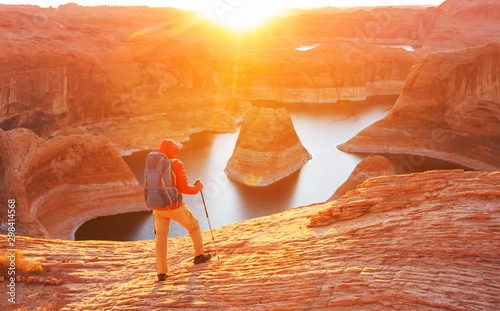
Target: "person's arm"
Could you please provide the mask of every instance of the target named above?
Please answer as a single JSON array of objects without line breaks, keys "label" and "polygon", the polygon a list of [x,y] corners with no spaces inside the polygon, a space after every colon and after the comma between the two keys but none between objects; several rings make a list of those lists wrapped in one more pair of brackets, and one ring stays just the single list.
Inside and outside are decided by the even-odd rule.
[{"label": "person's arm", "polygon": [[172,168],[174,175],[175,173],[176,186],[179,191],[184,194],[196,194],[200,191],[200,187],[198,183],[194,185],[189,185],[188,182],[187,176],[186,176],[184,164],[181,161],[177,160],[172,163]]}]

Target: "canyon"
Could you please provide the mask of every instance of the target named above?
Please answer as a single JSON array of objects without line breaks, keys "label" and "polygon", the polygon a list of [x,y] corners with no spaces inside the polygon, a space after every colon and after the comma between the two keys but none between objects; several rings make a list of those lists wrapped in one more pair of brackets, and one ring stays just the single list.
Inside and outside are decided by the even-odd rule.
[{"label": "canyon", "polygon": [[[17,308],[86,309],[121,309],[134,310],[155,309],[174,310],[178,309],[305,310],[335,309],[342,310],[362,309],[367,310],[494,310],[500,303],[498,292],[500,273],[498,230],[500,219],[500,174],[451,170],[372,178],[338,200],[291,209],[278,214],[254,219],[214,229],[220,262],[215,258],[205,264],[193,266],[191,241],[188,236],[169,239],[169,278],[164,282],[157,282],[155,272],[154,241],[121,242],[97,241],[72,241],[19,237],[16,242],[26,258],[39,263],[44,267],[43,277],[64,280],[60,286],[21,282],[16,284]],[[206,230],[203,235],[207,250],[213,250],[210,233]],[[1,291],[0,299],[7,299],[7,292]],[[6,239],[1,238],[0,245],[5,248]]]},{"label": "canyon", "polygon": [[[120,162],[116,153],[124,155],[137,150],[156,149],[159,142],[167,136],[180,142],[188,140],[191,134],[204,131],[227,132],[236,131],[239,124],[251,109],[253,101],[265,102],[330,104],[348,100],[352,103],[375,96],[402,94],[394,108],[386,119],[367,129],[339,148],[347,152],[399,153],[443,159],[475,169],[490,171],[498,169],[498,44],[494,44],[448,53],[434,53],[441,49],[450,49],[498,41],[498,35],[491,30],[498,29],[498,5],[493,1],[471,1],[449,0],[438,7],[372,8],[345,11],[327,10],[276,19],[261,31],[240,40],[202,19],[196,13],[168,8],[126,7],[84,7],[72,4],[51,8],[0,5],[0,52],[0,125],[3,141],[0,169],[4,183],[3,196],[19,195],[26,228],[23,233],[48,237],[57,224],[39,224],[43,214],[62,208],[65,204],[51,202],[47,196],[55,198],[67,180],[62,174],[46,185],[25,190],[29,170],[44,172],[49,161],[51,144],[60,152],[77,141],[79,134],[96,153],[104,144],[110,150],[103,155],[110,163]],[[121,161],[119,176],[109,178],[127,185],[126,196],[134,197],[131,210],[138,209],[137,185]],[[55,236],[67,238],[77,223],[61,219],[63,232],[52,232]],[[416,51],[383,47],[376,44],[409,44],[417,47]],[[450,36],[448,30],[458,19],[468,26]],[[304,164],[300,158],[297,163],[282,168],[282,177]],[[102,208],[81,219],[115,212]],[[317,43],[315,48],[305,51],[296,50],[299,45]],[[24,151],[34,156],[24,162],[16,160]],[[64,203],[71,190],[56,200]],[[78,150],[69,156],[79,159]],[[102,166],[99,174],[109,175]],[[69,173],[76,163],[70,162]],[[37,161],[35,154],[46,160]]]},{"label": "canyon", "polygon": [[413,67],[409,75],[404,89],[390,113],[383,119],[368,127],[347,142],[338,146],[340,150],[348,152],[363,152],[405,154],[430,157],[445,160],[478,170],[493,171],[500,169],[500,57],[500,44],[492,44],[450,52],[434,53],[418,61]]},{"label": "canyon", "polygon": [[[167,135],[180,141],[187,140],[189,134],[205,130],[222,131],[234,131],[238,122],[250,107],[249,101],[220,88],[213,89],[213,72],[205,65],[210,63],[210,52],[202,42],[191,42],[189,33],[184,39],[185,24],[194,18],[191,13],[170,9],[91,7],[82,7],[69,3],[56,9],[31,6],[0,6],[2,20],[0,40],[2,46],[0,85],[0,127],[5,130],[20,127],[29,128],[45,138],[67,127],[81,126],[96,134],[103,134],[113,141],[123,153],[153,147]],[[157,27],[156,31],[147,31],[152,27]],[[165,17],[171,23],[165,25]],[[176,35],[168,33],[179,30]]]},{"label": "canyon", "polygon": [[249,35],[244,40],[228,37],[221,29],[216,29],[194,13],[167,8],[97,7],[82,7],[71,3],[55,8],[41,8],[34,6],[0,6],[2,20],[0,37],[2,57],[0,63],[0,128],[7,130],[18,127],[28,128],[43,136],[48,136],[65,127],[82,126],[96,134],[103,134],[113,141],[123,153],[155,147],[158,140],[167,135],[184,142],[190,134],[203,131],[233,131],[249,109],[251,100],[270,100],[286,102],[308,102],[331,103],[341,100],[362,100],[375,95],[399,94],[412,64],[430,51],[414,52],[340,40],[326,42],[311,51],[300,51],[295,49],[299,44],[294,37],[285,38],[262,34]]},{"label": "canyon", "polygon": [[[18,271],[15,309],[138,310],[150,309],[345,310],[495,310],[500,304],[500,271],[498,231],[500,220],[500,7],[497,0],[448,0],[436,7],[383,7],[343,10],[327,8],[278,17],[257,32],[240,37],[209,23],[194,12],[165,8],[61,5],[57,8],[0,5],[0,202],[16,199],[16,248],[28,259],[43,266],[42,279],[57,280],[58,287],[32,282],[34,276]],[[338,104],[337,109],[387,95],[400,97],[388,114],[336,148],[365,158],[328,202],[311,204],[213,229],[220,261],[214,258],[207,264],[192,266],[192,245],[188,236],[169,238],[169,278],[163,283],[156,282],[154,242],[70,241],[80,224],[100,216],[147,210],[140,186],[122,156],[140,150],[156,149],[165,137],[185,144],[193,133],[241,131],[225,172],[234,180],[247,201],[258,195],[257,189],[292,175],[291,182],[272,189],[275,200],[291,200],[301,184],[299,169],[315,155],[329,149],[327,137],[341,133],[325,133],[325,149],[305,150],[286,109],[256,108],[260,105],[323,107]],[[417,166],[424,157],[445,160],[474,170],[440,170],[403,174],[380,155],[407,155],[411,166]],[[361,117],[347,109],[327,122],[341,122]],[[0,208],[0,234],[7,233],[7,210]],[[202,232],[207,251],[215,252],[209,231]],[[229,182],[211,183],[213,192],[221,192]],[[338,171],[328,171],[316,178],[323,183]],[[0,235],[1,249],[9,249],[7,235]],[[272,210],[270,200],[257,210]],[[201,146],[214,143],[203,135]],[[0,299],[7,301],[7,292],[0,290]],[[315,45],[306,51],[296,49],[304,45]],[[410,50],[385,46],[408,45]],[[198,153],[208,157],[212,149]]]}]

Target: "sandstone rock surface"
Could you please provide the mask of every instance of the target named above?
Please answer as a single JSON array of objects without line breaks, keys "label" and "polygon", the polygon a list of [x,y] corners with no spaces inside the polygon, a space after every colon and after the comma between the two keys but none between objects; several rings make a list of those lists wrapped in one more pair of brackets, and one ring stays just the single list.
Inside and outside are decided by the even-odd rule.
[{"label": "sandstone rock surface", "polygon": [[233,180],[252,186],[265,186],[273,183],[287,176],[300,169],[312,157],[302,145],[293,125],[291,117],[285,108],[276,108],[254,107],[247,115],[243,121],[233,154],[229,160],[225,169],[226,174]]},{"label": "sandstone rock surface", "polygon": [[404,90],[388,116],[366,128],[353,138],[338,147],[341,151],[405,154],[431,157],[448,161],[479,170],[490,171],[500,170],[500,44],[488,44],[488,45],[450,52],[442,52],[429,55],[416,63],[408,77]]},{"label": "sandstone rock surface", "polygon": [[370,154],[357,165],[347,180],[339,187],[328,201],[332,201],[338,199],[349,191],[356,189],[357,186],[362,184],[366,180],[370,178],[381,176],[387,176],[394,175],[395,171],[391,163],[388,159],[381,156],[377,155]]},{"label": "sandstone rock surface", "polygon": [[[500,273],[498,229],[500,222],[500,173],[465,172],[457,171],[436,171],[370,179],[357,189],[337,201],[297,208],[273,215],[218,228],[214,232],[221,261],[211,260],[206,264],[194,266],[192,262],[193,250],[188,236],[169,239],[169,268],[171,275],[165,282],[156,282],[154,251],[154,241],[123,242],[46,240],[37,238],[19,237],[17,242],[27,258],[41,263],[45,270],[50,269],[50,277],[64,279],[64,283],[56,287],[22,283],[16,285],[17,308],[37,309],[42,308],[87,310],[92,309],[144,310],[149,309],[270,310],[495,310],[500,303]],[[202,232],[208,249],[212,246],[210,232]],[[0,291],[0,299],[7,299],[6,291]],[[1,238],[0,244],[3,248],[6,239]]]},{"label": "sandstone rock surface", "polygon": [[[10,199],[16,199],[17,235],[48,237],[58,239],[71,239],[79,226],[85,222],[96,217],[126,212],[147,210],[142,194],[141,187],[111,141],[103,136],[97,136],[81,128],[61,133],[55,138],[44,140],[28,129],[18,128],[0,133],[0,160],[2,171],[0,178],[0,199],[5,202]],[[2,224],[6,218],[7,209],[1,209],[0,213],[2,217]]]},{"label": "sandstone rock surface", "polygon": [[500,44],[500,36],[498,30],[500,27],[500,4],[495,0],[446,0],[439,7],[431,8],[419,13],[415,17],[412,39],[424,47],[429,47],[441,49],[450,49],[463,48],[486,44],[495,42]]}]

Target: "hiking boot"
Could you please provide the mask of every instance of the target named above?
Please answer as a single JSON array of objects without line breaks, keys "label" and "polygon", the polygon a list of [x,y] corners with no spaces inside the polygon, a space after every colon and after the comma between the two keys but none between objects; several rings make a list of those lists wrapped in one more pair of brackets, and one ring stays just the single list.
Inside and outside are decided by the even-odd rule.
[{"label": "hiking boot", "polygon": [[160,282],[166,280],[168,277],[168,275],[166,274],[158,274],[158,282]]},{"label": "hiking boot", "polygon": [[207,261],[211,259],[212,257],[212,255],[210,254],[204,254],[194,257],[194,261],[193,259],[194,264],[199,264]]}]

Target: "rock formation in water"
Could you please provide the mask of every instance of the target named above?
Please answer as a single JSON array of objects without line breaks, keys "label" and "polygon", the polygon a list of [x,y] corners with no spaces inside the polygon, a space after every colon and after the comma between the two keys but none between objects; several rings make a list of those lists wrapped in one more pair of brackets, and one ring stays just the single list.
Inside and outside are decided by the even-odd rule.
[{"label": "rock formation in water", "polygon": [[387,176],[394,175],[395,171],[390,161],[386,158],[382,156],[370,154],[357,165],[347,180],[339,187],[328,201],[332,201],[338,199],[349,191],[356,189],[356,187],[360,185],[365,181],[370,178],[381,176]]},{"label": "rock formation in water", "polygon": [[[44,140],[29,130],[20,128],[0,133],[0,198],[2,202],[12,199],[16,200],[17,235],[38,236],[60,239],[71,239],[78,227],[85,222],[96,217],[127,212],[146,210],[141,188],[129,168],[123,160],[117,148],[106,137],[94,135],[83,129],[75,129],[61,133],[55,138]],[[5,225],[7,209],[0,209],[3,231]]]},{"label": "rock formation in water", "polygon": [[[47,308],[83,310],[119,308],[129,310],[159,309],[166,310],[192,309],[223,310],[229,309],[278,310],[494,310],[500,303],[500,281],[498,228],[500,224],[500,173],[465,172],[458,170],[419,173],[370,179],[338,201],[295,208],[282,213],[213,229],[221,261],[213,260],[201,265],[192,265],[193,252],[189,236],[169,238],[169,271],[171,275],[165,282],[157,282],[155,270],[154,241],[123,242],[50,240],[20,237],[16,240],[26,259],[40,262],[44,268],[43,277],[64,279],[60,286],[24,283],[16,283],[16,307],[31,310]],[[208,250],[212,249],[210,232],[202,232]],[[0,299],[7,300],[7,291],[0,291]],[[0,247],[5,248],[6,238],[1,238]]]},{"label": "rock formation in water", "polygon": [[410,73],[403,92],[388,116],[363,130],[352,139],[338,147],[341,151],[404,154],[430,157],[445,160],[478,170],[493,171],[500,170],[500,44],[490,44],[483,46],[445,53],[446,52],[432,54],[417,62]]},{"label": "rock formation in water", "polygon": [[234,151],[227,164],[225,172],[233,180],[252,186],[267,186],[287,176],[300,169],[312,157],[302,145],[296,133],[290,116],[286,109],[282,108],[277,109],[261,107],[254,107],[247,115],[243,121]]}]

